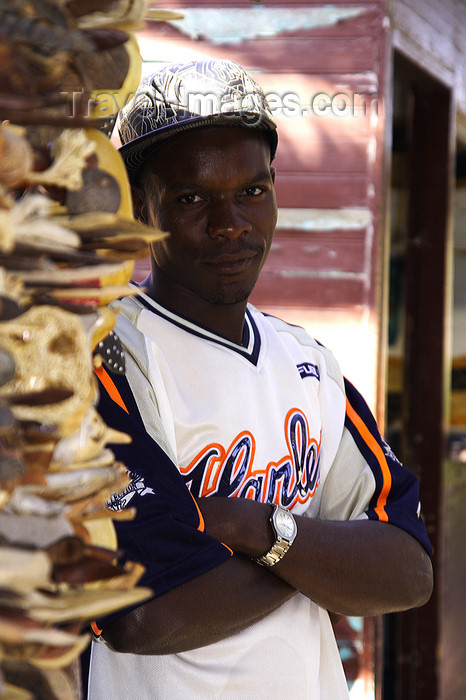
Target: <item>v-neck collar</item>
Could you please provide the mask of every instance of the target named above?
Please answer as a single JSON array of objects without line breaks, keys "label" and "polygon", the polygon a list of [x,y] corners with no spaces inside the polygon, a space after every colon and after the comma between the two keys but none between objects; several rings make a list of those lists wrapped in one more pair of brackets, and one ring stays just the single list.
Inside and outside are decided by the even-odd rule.
[{"label": "v-neck collar", "polygon": [[136,298],[145,308],[180,328],[191,334],[227,348],[240,355],[251,362],[253,365],[257,366],[261,345],[261,339],[259,330],[254,320],[252,313],[248,307],[246,309],[243,333],[243,341],[241,345],[234,342],[216,333],[185,318],[166,308],[154,300],[143,292],[139,292]]}]

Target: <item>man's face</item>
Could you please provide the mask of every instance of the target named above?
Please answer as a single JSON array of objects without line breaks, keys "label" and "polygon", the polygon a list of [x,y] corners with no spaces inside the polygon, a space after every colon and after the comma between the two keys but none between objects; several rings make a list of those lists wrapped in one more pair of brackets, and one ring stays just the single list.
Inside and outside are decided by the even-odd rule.
[{"label": "man's face", "polygon": [[155,264],[170,281],[173,307],[189,312],[189,308],[184,309],[192,295],[212,304],[222,305],[233,304],[246,300],[251,293],[269,251],[276,223],[277,211],[269,147],[263,134],[253,129],[230,127],[206,127],[192,130],[173,138],[158,148],[147,170],[152,185],[147,189],[151,194],[147,203],[150,221],[161,229],[170,233],[170,237],[152,244],[152,253]]}]

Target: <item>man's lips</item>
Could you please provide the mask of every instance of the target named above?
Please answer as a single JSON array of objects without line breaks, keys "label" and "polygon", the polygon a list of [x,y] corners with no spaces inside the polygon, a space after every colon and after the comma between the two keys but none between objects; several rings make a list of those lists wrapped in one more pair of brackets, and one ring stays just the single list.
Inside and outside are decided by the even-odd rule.
[{"label": "man's lips", "polygon": [[258,249],[250,249],[232,253],[225,253],[203,258],[201,263],[224,273],[233,273],[241,271],[260,255],[262,251]]}]

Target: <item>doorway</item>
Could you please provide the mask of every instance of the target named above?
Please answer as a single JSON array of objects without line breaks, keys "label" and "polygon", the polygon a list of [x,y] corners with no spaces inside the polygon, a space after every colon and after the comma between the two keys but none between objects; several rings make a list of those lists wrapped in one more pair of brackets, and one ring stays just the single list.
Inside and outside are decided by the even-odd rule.
[{"label": "doorway", "polygon": [[447,442],[447,400],[450,390],[449,314],[452,284],[449,260],[452,248],[450,198],[452,190],[453,164],[452,94],[449,89],[399,53],[394,54],[394,91],[391,200],[391,226],[389,344],[387,412],[387,435],[393,447],[407,467],[417,474],[420,480],[422,512],[433,547],[437,586],[429,603],[420,609],[385,616],[383,623],[383,655],[381,687],[381,700],[437,700],[439,684],[437,653],[439,641],[440,593],[438,584],[442,551],[441,536],[443,473]]}]

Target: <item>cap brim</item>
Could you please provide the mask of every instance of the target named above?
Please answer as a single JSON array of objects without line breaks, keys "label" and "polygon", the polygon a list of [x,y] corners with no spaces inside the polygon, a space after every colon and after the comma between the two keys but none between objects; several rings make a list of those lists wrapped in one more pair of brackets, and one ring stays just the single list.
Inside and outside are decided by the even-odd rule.
[{"label": "cap brim", "polygon": [[203,116],[194,116],[147,133],[142,135],[123,145],[118,149],[124,161],[130,182],[134,184],[140,169],[157,144],[182,132],[205,126],[242,126],[246,128],[260,129],[265,132],[269,138],[271,147],[271,161],[275,156],[278,140],[276,125],[264,115],[259,116],[254,113],[243,112],[240,116],[236,113],[224,113],[207,117]]}]

